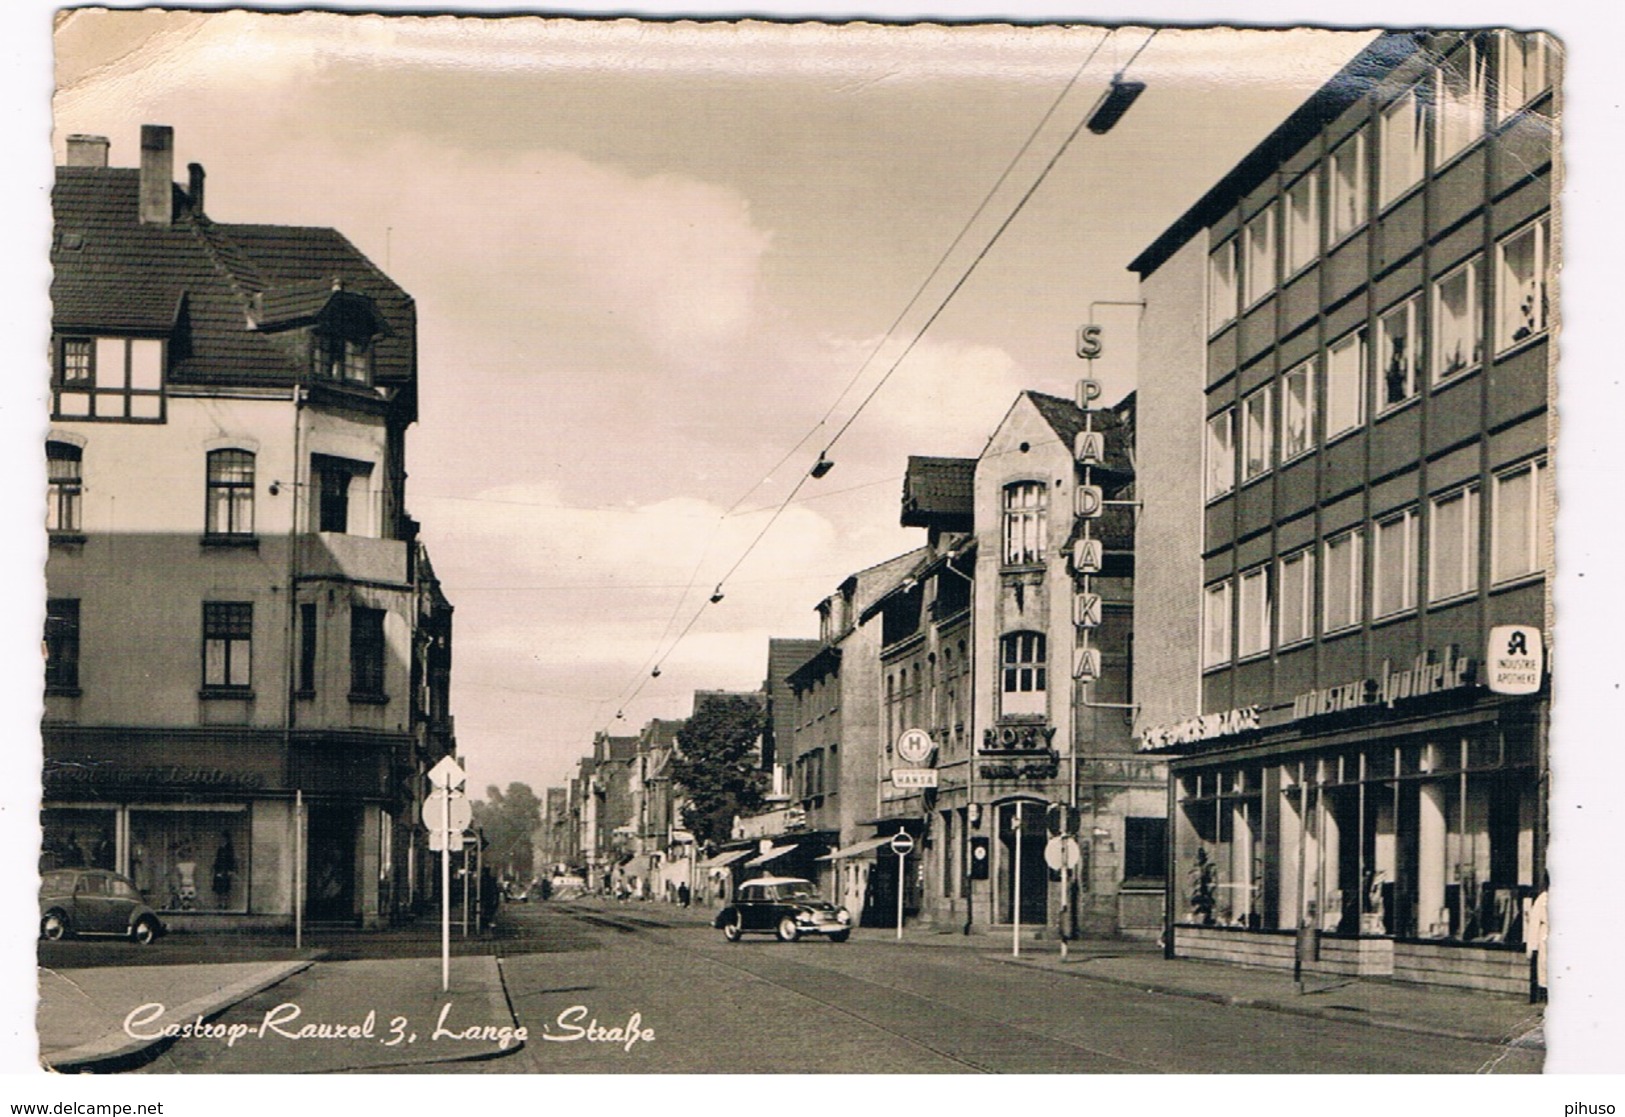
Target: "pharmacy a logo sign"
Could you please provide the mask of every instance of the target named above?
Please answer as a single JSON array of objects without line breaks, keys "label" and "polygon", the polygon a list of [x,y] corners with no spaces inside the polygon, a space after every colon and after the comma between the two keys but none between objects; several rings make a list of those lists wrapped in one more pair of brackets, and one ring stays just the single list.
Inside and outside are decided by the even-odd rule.
[{"label": "pharmacy a logo sign", "polygon": [[1491,692],[1510,695],[1527,695],[1539,692],[1544,676],[1544,643],[1541,628],[1527,625],[1504,625],[1491,628],[1488,638],[1485,659],[1485,684]]}]

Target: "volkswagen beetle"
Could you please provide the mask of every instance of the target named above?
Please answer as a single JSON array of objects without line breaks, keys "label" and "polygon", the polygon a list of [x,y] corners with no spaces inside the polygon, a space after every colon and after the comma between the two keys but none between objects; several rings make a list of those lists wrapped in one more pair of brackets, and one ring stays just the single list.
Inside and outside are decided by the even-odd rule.
[{"label": "volkswagen beetle", "polygon": [[813,884],[805,879],[782,877],[764,877],[742,882],[732,903],[719,912],[713,924],[729,942],[737,942],[745,932],[774,933],[781,941],[792,942],[805,935],[823,935],[833,942],[845,942],[851,935],[852,920],[849,912],[822,899]]},{"label": "volkswagen beetle", "polygon": [[72,935],[87,934],[113,935],[127,938],[139,944],[149,944],[165,932],[164,925],[156,913],[145,903],[141,893],[127,877],[106,870],[89,868],[70,868],[47,871],[42,875],[39,895],[40,933],[42,938],[55,941]]}]

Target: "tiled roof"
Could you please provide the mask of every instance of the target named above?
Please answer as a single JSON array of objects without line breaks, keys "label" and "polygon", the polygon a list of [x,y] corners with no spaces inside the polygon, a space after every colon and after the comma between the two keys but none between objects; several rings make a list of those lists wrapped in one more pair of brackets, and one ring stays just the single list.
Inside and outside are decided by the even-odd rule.
[{"label": "tiled roof", "polygon": [[816,639],[770,638],[768,648],[767,685],[770,691],[777,691],[784,680],[819,651],[823,644]]},{"label": "tiled roof", "polygon": [[903,489],[902,526],[927,526],[944,517],[963,520],[967,529],[973,519],[975,458],[947,458],[910,455]]},{"label": "tiled roof", "polygon": [[[1089,423],[1092,429],[1105,434],[1105,469],[1124,476],[1132,476],[1134,396],[1131,392],[1122,402],[1111,408],[1094,410],[1089,413]],[[1068,449],[1072,447],[1077,434],[1084,429],[1086,414],[1071,401],[1044,393],[1028,390],[1025,394]]]},{"label": "tiled roof", "polygon": [[411,299],[340,234],[327,228],[218,224],[192,210],[185,193],[175,188],[174,221],[167,226],[139,222],[139,171],[130,168],[58,167],[53,202],[57,229],[52,251],[53,328],[59,332],[96,331],[158,334],[173,337],[169,378],[176,383],[290,385],[306,375],[302,350],[292,335],[263,329],[266,306],[274,308],[276,321],[289,321],[289,313],[309,304],[316,289],[330,293],[335,285],[371,299],[390,330],[374,347],[375,377],[379,384],[410,387],[415,374],[415,310]]}]

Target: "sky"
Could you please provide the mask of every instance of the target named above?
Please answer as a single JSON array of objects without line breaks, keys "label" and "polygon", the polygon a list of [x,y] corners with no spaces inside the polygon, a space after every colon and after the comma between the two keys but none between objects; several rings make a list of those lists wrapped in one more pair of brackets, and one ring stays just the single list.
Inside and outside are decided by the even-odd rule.
[{"label": "sky", "polygon": [[[414,24],[332,19],[313,37],[292,17],[259,16],[252,34],[228,33],[243,17],[201,20],[124,11],[95,27],[80,18],[54,38],[52,0],[0,5],[1,141],[12,156],[2,177],[10,369],[0,400],[0,471],[30,482],[0,490],[12,534],[0,554],[10,585],[0,697],[13,743],[38,739],[43,378],[20,375],[46,351],[51,129],[108,134],[115,164],[132,166],[140,123],[175,125],[179,160],[208,167],[210,210],[221,219],[336,226],[418,299],[424,409],[409,442],[410,497],[458,613],[454,712],[475,783],[556,783],[596,730],[684,712],[691,689],[759,683],[768,635],[812,635],[813,605],[847,573],[920,541],[895,525],[901,472],[908,453],[974,454],[1022,387],[1064,392],[1079,372],[1070,337],[1094,301],[1134,297],[1123,264],[1336,65],[1344,38],[1311,36],[1331,57],[1274,37],[1266,59],[1229,37],[1196,60],[1165,30],[1132,66],[1149,90],[1113,134],[1079,139],[833,454],[838,467],[787,511],[637,698],[612,720],[673,621],[681,629],[766,518],[721,513],[774,506],[823,444],[815,435],[764,486],[752,487],[828,411],[1095,44],[1088,31],[853,37],[799,51],[726,30],[469,22]],[[1617,218],[1622,101],[1614,84],[1622,11],[1585,0],[1377,0],[1333,7],[1272,0],[981,0],[756,0],[749,11],[794,18],[1079,20],[1547,26],[1566,39],[1559,479],[1560,513],[1553,782],[1554,950],[1562,957],[1547,1030],[1549,1070],[1612,1070],[1625,1034],[1618,949],[1619,725],[1625,720],[1617,494],[1625,447],[1615,428],[1625,402],[1614,335],[1625,227]],[[1094,60],[901,334],[911,336],[1144,34],[1125,29]],[[33,850],[38,753],[0,782],[0,840]],[[1611,1099],[1607,1084],[1563,1077],[1495,1087],[1502,1103]],[[0,929],[7,1003],[26,1008],[33,971],[28,927]],[[0,1023],[0,1070],[31,1066],[28,1022]],[[605,10],[726,16],[742,13],[706,1],[622,3]],[[5,895],[22,898],[32,889],[32,853],[0,858]],[[830,435],[889,363],[882,358],[831,413]],[[1458,1103],[1469,1082],[1431,1082],[1404,1095]],[[1200,87],[1198,63],[1236,68],[1236,81]],[[1127,322],[1100,307],[1112,360]],[[1112,400],[1130,387],[1121,364],[1105,377]]]},{"label": "sky", "polygon": [[[1361,32],[1114,30],[1086,27],[887,27],[90,10],[69,14],[56,29],[55,151],[74,132],[108,136],[113,165],[135,165],[141,123],[173,126],[177,167],[200,161],[208,171],[207,210],[216,220],[335,226],[418,301],[421,419],[408,438],[408,501],[456,613],[453,713],[474,786],[560,783],[599,729],[632,733],[650,717],[685,716],[695,688],[753,689],[763,681],[768,638],[816,636],[815,605],[850,573],[921,544],[924,533],[898,527],[901,478],[909,453],[974,456],[1023,388],[1066,394],[1088,369],[1072,350],[1078,324],[1103,323],[1108,351],[1094,370],[1113,401],[1133,387],[1133,307],[1091,305],[1137,298],[1127,262],[1372,36]],[[1066,143],[1117,69],[1148,86],[1118,129]],[[829,451],[838,467],[773,513],[892,366],[897,368]],[[918,332],[997,233],[997,240],[923,336]]]}]

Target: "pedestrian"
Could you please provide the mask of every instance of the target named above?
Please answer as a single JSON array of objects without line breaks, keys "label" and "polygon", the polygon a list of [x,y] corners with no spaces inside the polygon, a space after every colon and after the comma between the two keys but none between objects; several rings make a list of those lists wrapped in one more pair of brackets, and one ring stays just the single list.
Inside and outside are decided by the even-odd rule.
[{"label": "pedestrian", "polygon": [[683,908],[688,908],[690,904],[691,896],[689,885],[685,882],[680,882],[677,888],[677,896],[679,905]]},{"label": "pedestrian", "polygon": [[1529,1003],[1546,1002],[1549,971],[1547,943],[1549,930],[1548,921],[1548,882],[1544,880],[1541,889],[1530,904],[1525,921],[1525,946],[1531,962],[1531,981],[1529,997]]}]

